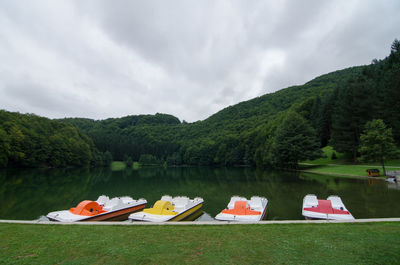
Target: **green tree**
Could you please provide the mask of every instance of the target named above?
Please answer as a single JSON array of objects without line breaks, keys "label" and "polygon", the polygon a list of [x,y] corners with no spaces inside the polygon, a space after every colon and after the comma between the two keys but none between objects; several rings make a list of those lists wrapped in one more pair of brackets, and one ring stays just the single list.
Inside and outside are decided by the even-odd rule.
[{"label": "green tree", "polygon": [[320,146],[323,147],[327,146],[331,136],[332,119],[332,115],[335,101],[336,101],[338,95],[338,91],[339,90],[335,89],[332,94],[328,94],[324,96],[321,102],[321,106],[319,110],[320,111],[318,117],[317,115],[316,127],[317,133],[320,139]]},{"label": "green tree", "polygon": [[146,165],[159,164],[159,160],[158,162],[157,158],[150,154],[142,154],[141,156],[140,154],[139,162],[144,165]]},{"label": "green tree", "polygon": [[295,112],[289,112],[283,120],[281,125],[277,129],[270,148],[270,159],[272,159],[272,164],[276,166],[287,166],[297,168],[300,160],[313,159],[318,157],[322,154],[319,148],[319,142],[314,129],[311,126],[304,118]]},{"label": "green tree", "polygon": [[392,44],[391,47],[391,54],[398,53],[400,52],[400,41],[397,39],[395,39]]},{"label": "green tree", "polygon": [[10,150],[10,145],[7,133],[2,129],[0,127],[0,168],[2,167],[6,167],[8,163],[8,158]]},{"label": "green tree", "polygon": [[357,163],[357,151],[359,147],[359,138],[364,124],[371,118],[374,104],[373,99],[373,92],[372,83],[360,74],[355,80],[351,79],[346,82],[339,92],[339,96],[335,108],[332,124],[332,132],[330,144],[333,146],[336,151],[341,152],[352,153],[354,163]]},{"label": "green tree", "polygon": [[384,175],[386,175],[385,165],[385,159],[390,158],[395,158],[398,154],[397,149],[394,141],[391,128],[387,128],[383,120],[379,119],[375,119],[366,123],[364,132],[360,137],[361,144],[359,150],[361,154],[361,160],[368,162],[374,162],[378,161],[381,163]]},{"label": "green tree", "polygon": [[22,131],[15,125],[14,125],[9,129],[8,133],[10,141],[10,152],[9,159],[16,163],[21,163],[24,159],[25,158],[25,154],[23,148],[23,141],[25,136],[24,135]]},{"label": "green tree", "polygon": [[168,166],[169,165],[181,165],[182,163],[182,159],[181,155],[177,152],[173,153],[172,155],[168,156],[166,160]]},{"label": "green tree", "polygon": [[125,163],[127,167],[132,167],[133,163],[133,161],[131,157],[127,155],[124,155],[124,163]]},{"label": "green tree", "polygon": [[104,166],[108,166],[106,167],[110,166],[113,161],[113,157],[111,153],[112,152],[107,151],[103,153],[103,158]]},{"label": "green tree", "polygon": [[382,115],[378,117],[383,117],[386,124],[393,129],[393,134],[397,142],[400,140],[400,104],[398,104],[400,100],[400,45],[399,40],[393,44],[392,53],[389,58],[385,71],[382,73],[382,77],[379,83],[382,90],[381,92],[382,98],[381,100],[382,104],[381,108]]}]

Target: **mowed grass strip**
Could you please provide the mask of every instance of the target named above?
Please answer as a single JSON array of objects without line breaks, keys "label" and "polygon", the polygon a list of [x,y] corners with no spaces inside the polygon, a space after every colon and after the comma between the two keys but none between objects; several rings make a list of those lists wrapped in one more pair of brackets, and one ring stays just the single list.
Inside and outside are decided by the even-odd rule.
[{"label": "mowed grass strip", "polygon": [[[381,177],[382,175],[383,177],[383,172],[381,167],[372,166],[364,165],[307,165],[301,164],[299,169],[304,170],[310,172],[320,173],[324,173],[348,176],[368,176],[366,170],[372,168],[376,168],[380,170]],[[399,171],[400,169],[400,168],[396,167],[386,167],[386,171]]]},{"label": "mowed grass strip", "polygon": [[389,222],[385,223],[310,224],[237,225],[215,226],[102,226],[52,225],[0,224],[0,236],[1,264],[170,264],[361,264],[396,264],[400,259],[400,222]]}]

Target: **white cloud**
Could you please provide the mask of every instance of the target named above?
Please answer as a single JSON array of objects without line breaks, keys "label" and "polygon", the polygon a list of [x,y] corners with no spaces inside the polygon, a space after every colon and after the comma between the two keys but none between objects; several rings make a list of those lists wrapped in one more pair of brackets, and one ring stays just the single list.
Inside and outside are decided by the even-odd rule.
[{"label": "white cloud", "polygon": [[292,85],[301,84],[321,74],[350,66],[369,63],[373,58],[383,58],[388,54],[391,42],[400,36],[400,18],[397,14],[400,9],[399,1],[337,1],[333,2],[317,1],[230,1],[226,0],[186,1],[181,0],[169,1],[150,0],[146,1],[17,1],[8,0],[0,2],[0,108],[13,111],[30,112],[49,117],[79,116],[99,119],[137,114],[161,112],[172,114],[188,121],[203,119],[229,105]]}]

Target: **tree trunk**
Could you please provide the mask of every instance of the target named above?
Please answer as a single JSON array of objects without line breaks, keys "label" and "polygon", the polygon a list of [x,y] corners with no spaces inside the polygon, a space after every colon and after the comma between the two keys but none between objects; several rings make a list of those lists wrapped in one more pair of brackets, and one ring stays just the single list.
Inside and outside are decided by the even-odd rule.
[{"label": "tree trunk", "polygon": [[386,176],[386,171],[384,163],[384,159],[382,158],[381,157],[381,162],[383,171],[383,175]]},{"label": "tree trunk", "polygon": [[356,149],[353,145],[353,163],[356,164],[357,164],[357,147]]}]

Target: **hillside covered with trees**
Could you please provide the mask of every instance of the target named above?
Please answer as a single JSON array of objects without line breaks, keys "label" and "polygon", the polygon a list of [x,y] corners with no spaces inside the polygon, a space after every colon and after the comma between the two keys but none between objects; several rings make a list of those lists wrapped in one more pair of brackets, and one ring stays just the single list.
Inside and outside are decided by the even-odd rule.
[{"label": "hillside covered with trees", "polygon": [[102,154],[96,149],[92,140],[75,127],[68,124],[55,121],[32,114],[22,114],[9,112],[0,110],[0,167],[39,167],[43,166],[50,167],[63,167],[70,166],[79,167],[92,165],[93,166],[98,166],[106,164],[112,159],[110,154]]},{"label": "hillside covered with trees", "polygon": [[[299,161],[320,156],[320,147],[331,145],[338,151],[351,154],[355,162],[359,156],[360,138],[366,123],[374,119],[380,119],[392,130],[395,144],[400,145],[400,42],[396,40],[392,43],[390,55],[382,60],[374,60],[370,65],[354,67],[334,72],[318,77],[304,85],[291,87],[225,108],[205,120],[192,123],[180,122],[178,118],[168,114],[138,115],[102,120],[95,120],[80,118],[70,118],[58,120],[50,120],[32,115],[24,115],[2,111],[0,117],[0,145],[5,146],[0,153],[0,166],[10,165],[30,166],[42,163],[52,166],[102,164],[112,156],[116,160],[130,159],[146,163],[166,163],[170,165],[246,165],[270,167],[296,167]],[[56,151],[61,145],[68,154],[67,158],[61,159]],[[24,153],[22,161],[20,153]],[[19,137],[21,131],[24,137]]]}]

